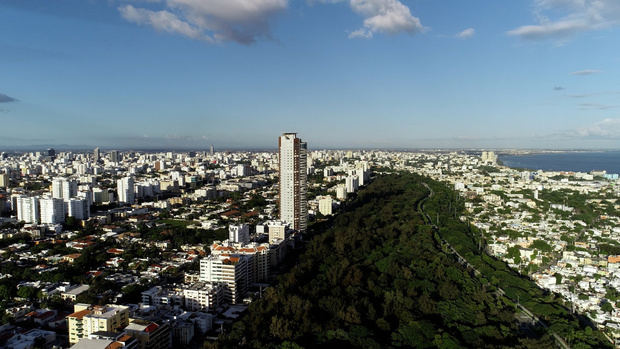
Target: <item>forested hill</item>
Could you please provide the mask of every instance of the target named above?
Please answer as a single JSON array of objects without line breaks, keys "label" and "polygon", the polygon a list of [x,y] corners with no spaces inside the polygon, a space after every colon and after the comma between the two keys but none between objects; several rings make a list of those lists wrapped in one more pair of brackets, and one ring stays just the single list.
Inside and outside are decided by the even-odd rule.
[{"label": "forested hill", "polygon": [[[448,202],[454,193],[445,185],[410,173],[378,177],[352,201],[344,212],[336,217],[331,228],[313,237],[296,266],[281,278],[277,286],[267,289],[262,299],[252,304],[244,317],[234,325],[231,332],[222,336],[215,347],[290,348],[326,346],[382,348],[391,347],[554,348],[556,343],[548,331],[538,326],[520,326],[516,319],[524,317],[505,296],[501,296],[489,282],[464,268],[441,242],[441,238],[424,220],[418,209],[419,203],[425,199],[425,208],[431,217],[438,216],[442,226],[460,230],[463,235],[453,234],[449,239],[465,237],[468,227],[452,218],[462,210],[462,204]],[[582,347],[604,345],[599,333],[589,329],[590,338],[575,343]],[[587,332],[567,314],[565,327],[574,334]],[[520,289],[536,287],[527,279]],[[429,198],[429,190],[421,183],[428,183],[435,194]],[[466,248],[469,242],[464,239],[456,245]]]}]

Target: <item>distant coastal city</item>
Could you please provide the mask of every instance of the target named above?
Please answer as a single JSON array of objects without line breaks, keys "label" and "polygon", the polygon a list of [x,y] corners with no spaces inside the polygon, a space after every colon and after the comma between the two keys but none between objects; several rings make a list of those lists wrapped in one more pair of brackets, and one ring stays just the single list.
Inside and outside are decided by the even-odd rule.
[{"label": "distant coastal city", "polygon": [[620,349],[620,0],[429,1],[400,0],[0,0],[0,167],[0,349],[298,349],[327,348],[400,349]]},{"label": "distant coastal city", "polygon": [[[482,231],[485,250],[563,299],[574,310],[587,315],[611,339],[620,338],[620,264],[619,174],[602,170],[581,171],[521,170],[499,165],[496,152],[415,152],[340,150],[311,150],[292,132],[279,137],[279,152],[219,152],[212,147],[206,152],[161,152],[153,153],[96,149],[89,153],[47,151],[0,154],[0,284],[3,325],[0,329],[8,347],[19,347],[43,340],[50,345],[84,347],[97,341],[154,343],[161,340],[174,346],[196,344],[228,331],[235,320],[274,283],[283,268],[293,257],[308,224],[336,214],[354,194],[368,183],[373,172],[400,171],[415,173],[452,185],[465,202],[466,213],[459,218]],[[570,160],[578,166],[593,153],[569,153]],[[618,152],[597,154],[597,159],[617,159]],[[609,168],[607,163],[587,162],[594,168]],[[519,163],[515,156],[504,156],[504,163]],[[533,166],[543,168],[554,164],[532,162]],[[101,323],[96,327],[85,327],[90,320]],[[102,333],[115,329],[114,336]]]}]

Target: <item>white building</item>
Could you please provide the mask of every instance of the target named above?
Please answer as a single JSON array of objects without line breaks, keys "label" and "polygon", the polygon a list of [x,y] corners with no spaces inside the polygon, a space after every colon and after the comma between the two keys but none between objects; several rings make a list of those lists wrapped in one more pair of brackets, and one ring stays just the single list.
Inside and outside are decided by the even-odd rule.
[{"label": "white building", "polygon": [[73,198],[65,201],[67,214],[68,216],[73,217],[80,220],[85,220],[89,218],[90,214],[90,209],[89,205],[88,200],[84,199],[79,199]]},{"label": "white building", "polygon": [[42,198],[40,201],[40,205],[41,223],[46,224],[59,224],[64,222],[65,218],[65,206],[63,200],[59,198]]},{"label": "white building", "polygon": [[359,180],[358,176],[353,175],[352,177],[351,175],[346,177],[346,192],[349,193],[353,193],[357,191],[359,187]]},{"label": "white building", "polygon": [[306,170],[307,160],[307,144],[296,137],[296,133],[284,133],[279,139],[279,190],[280,220],[290,223],[295,230],[304,231],[307,226],[307,215],[308,217],[306,196],[307,188],[307,174]]},{"label": "white building", "polygon": [[224,301],[232,304],[239,303],[246,294],[248,286],[248,257],[243,255],[231,255],[223,254],[221,255],[212,255],[202,259],[200,262],[200,281],[215,283],[222,283],[224,287],[223,297]]},{"label": "white building", "polygon": [[320,213],[325,216],[332,215],[333,201],[333,199],[329,196],[318,197],[319,211]]},{"label": "white building", "polygon": [[338,185],[336,188],[336,195],[337,199],[341,200],[345,200],[347,196],[347,194],[346,187],[342,185]]},{"label": "white building", "polygon": [[496,164],[497,160],[497,155],[492,151],[483,151],[481,157],[482,162],[485,163]]},{"label": "white building", "polygon": [[184,308],[189,311],[208,311],[217,308],[222,300],[223,296],[224,288],[221,284],[198,282],[183,288]]},{"label": "white building", "polygon": [[8,187],[9,185],[9,178],[8,174],[4,173],[0,173],[0,187]]},{"label": "white building", "polygon": [[97,188],[93,188],[92,192],[93,198],[92,202],[99,204],[106,203],[112,201],[113,201],[113,194],[111,194],[108,190],[108,189]]},{"label": "white building", "polygon": [[267,221],[268,231],[269,241],[278,240],[284,240],[286,237],[286,233],[288,226],[286,222],[276,221],[269,221],[268,223]]},{"label": "white building", "polygon": [[73,197],[77,194],[77,182],[74,180],[72,180],[62,177],[52,179],[52,198],[58,198],[66,200]]},{"label": "white building", "polygon": [[249,175],[250,173],[250,166],[249,166],[246,164],[238,164],[236,168],[236,172],[237,176],[241,176],[240,177]]},{"label": "white building", "polygon": [[229,225],[229,240],[230,242],[246,244],[250,241],[249,229],[249,225],[245,224],[241,224],[239,225]]},{"label": "white building", "polygon": [[366,184],[368,177],[368,171],[360,164],[356,170],[355,170],[354,174],[357,175],[359,183],[359,186],[363,186]]},{"label": "white building", "polygon": [[23,221],[26,223],[32,223],[37,224],[40,222],[39,217],[40,217],[39,210],[39,197],[17,197],[17,214],[18,220]]},{"label": "white building", "polygon": [[132,177],[125,177],[117,181],[117,186],[118,202],[124,203],[133,204],[135,196],[134,195],[134,181]]}]

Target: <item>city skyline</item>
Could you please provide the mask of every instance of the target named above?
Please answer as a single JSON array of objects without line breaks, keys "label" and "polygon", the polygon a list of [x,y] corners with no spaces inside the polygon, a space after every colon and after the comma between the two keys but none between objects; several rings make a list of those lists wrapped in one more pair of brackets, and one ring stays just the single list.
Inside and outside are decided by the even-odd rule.
[{"label": "city skyline", "polygon": [[[620,235],[618,151],[507,155],[489,151],[442,151],[408,152],[377,150],[309,150],[304,134],[287,132],[279,136],[279,152],[171,151],[109,151],[67,152],[59,151],[0,153],[0,234],[2,343],[5,347],[86,347],[137,346],[165,348],[212,346],[262,348],[288,342],[298,346],[393,347],[446,344],[459,347],[484,347],[483,342],[505,347],[551,347],[553,342],[566,344],[561,347],[612,348],[620,335]],[[273,331],[274,319],[294,331]],[[402,332],[405,327],[409,333],[428,332],[419,338]],[[342,332],[336,337],[324,336],[330,331]]]},{"label": "city skyline", "polygon": [[617,149],[620,140],[618,45],[619,5],[613,1],[538,0],[504,3],[446,1],[442,3],[398,0],[305,1],[261,0],[244,9],[244,1],[59,1],[54,3],[8,0],[0,4],[0,31],[13,34],[0,40],[0,74],[0,115],[5,133],[0,134],[0,148],[8,149],[41,144],[128,149],[208,149],[210,143],[221,149],[274,148],[273,131],[298,130],[315,148],[506,148]]}]

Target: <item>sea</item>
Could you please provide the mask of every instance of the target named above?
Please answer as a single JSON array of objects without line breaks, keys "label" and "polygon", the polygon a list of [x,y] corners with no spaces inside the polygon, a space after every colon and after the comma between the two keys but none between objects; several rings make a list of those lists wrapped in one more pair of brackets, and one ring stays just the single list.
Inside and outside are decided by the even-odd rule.
[{"label": "sea", "polygon": [[514,168],[519,168],[536,170],[559,171],[589,172],[593,170],[605,170],[609,174],[620,174],[620,151],[599,151],[595,152],[560,152],[536,153],[513,155],[504,154],[499,156],[499,160],[506,166]]}]

